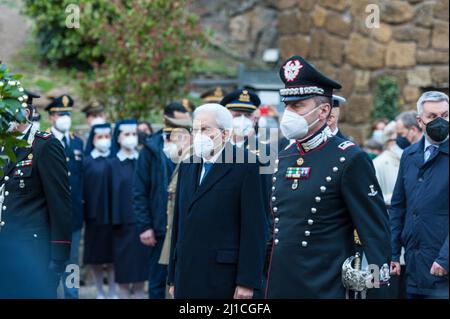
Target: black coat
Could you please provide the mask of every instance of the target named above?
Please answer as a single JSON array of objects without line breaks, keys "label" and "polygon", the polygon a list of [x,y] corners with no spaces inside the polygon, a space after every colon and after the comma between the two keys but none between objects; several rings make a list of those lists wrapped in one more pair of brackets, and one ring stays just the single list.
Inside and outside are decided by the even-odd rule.
[{"label": "black coat", "polygon": [[70,251],[72,210],[67,168],[63,148],[60,142],[47,133],[37,132],[31,148],[17,148],[16,153],[16,162],[10,162],[5,168],[5,177],[1,178],[0,185],[5,185],[3,207],[0,219],[2,225],[0,235],[0,298],[49,298],[56,297],[56,287],[55,276],[48,269],[51,259],[61,264],[69,258]]},{"label": "black coat", "polygon": [[[341,280],[341,268],[344,261],[355,253],[355,249],[353,232],[357,230],[361,239],[363,248],[369,263],[381,266],[390,262],[390,233],[387,213],[372,163],[366,154],[353,143],[334,136],[329,138],[316,147],[307,151],[299,144],[294,144],[279,153],[279,162],[273,178],[272,211],[274,222],[273,235],[274,239],[269,268],[267,298],[345,298],[345,290]],[[289,167],[306,169],[303,175],[295,188],[295,180],[286,175]],[[374,289],[377,293],[383,289]]]},{"label": "black coat", "polygon": [[449,144],[448,140],[439,146],[439,151],[425,163],[424,158],[424,138],[418,142],[405,149],[401,159],[399,172],[392,198],[392,205],[390,211],[390,215],[392,234],[392,257],[394,261],[399,261],[402,246],[405,247],[405,256],[408,293],[424,295],[432,295],[440,297],[448,295],[449,289],[448,276],[439,277],[429,273],[433,262],[437,262],[448,271],[449,247],[448,241],[449,229]]},{"label": "black coat", "polygon": [[[181,163],[179,172],[173,226],[171,253],[168,282],[175,285],[175,298],[232,298],[237,285],[258,289],[261,289],[265,246],[265,217],[258,163],[229,164],[216,162],[200,186],[198,186],[202,165],[197,157],[197,163]],[[226,149],[236,150],[229,143]]]},{"label": "black coat", "polygon": [[73,231],[82,229],[83,223],[83,155],[84,157],[83,148],[83,143],[81,139],[75,135],[71,135],[70,138],[69,147],[63,151],[65,151],[67,164],[69,172],[69,181],[71,192],[73,212],[72,213],[72,229]]},{"label": "black coat", "polygon": [[142,232],[149,229],[153,229],[157,237],[162,237],[166,234],[168,193],[167,190],[169,181],[175,166],[166,156],[163,151],[163,140],[161,131],[148,138],[143,148],[140,152],[136,165],[133,187],[133,209],[136,216],[138,230]]}]

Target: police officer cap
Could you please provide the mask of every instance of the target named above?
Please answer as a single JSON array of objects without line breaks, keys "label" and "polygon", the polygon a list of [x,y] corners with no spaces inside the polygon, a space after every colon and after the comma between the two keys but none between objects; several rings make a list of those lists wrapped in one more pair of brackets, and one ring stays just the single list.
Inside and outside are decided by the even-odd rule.
[{"label": "police officer cap", "polygon": [[188,108],[187,108],[183,105],[182,101],[175,101],[170,103],[164,108],[164,112],[163,112],[165,116],[174,117],[174,113],[175,111],[183,113],[187,113],[189,112]]},{"label": "police officer cap", "polygon": [[204,103],[220,103],[226,94],[222,88],[223,87],[218,86],[218,87],[211,89],[205,92],[200,96]]},{"label": "police officer cap", "polygon": [[345,104],[347,100],[343,97],[337,95],[333,95],[332,98],[333,108],[338,107],[339,107],[344,104]]},{"label": "police officer cap", "polygon": [[176,128],[183,128],[190,129],[192,126],[192,119],[175,119],[175,111],[183,113],[191,113],[195,109],[195,105],[187,99],[182,99],[184,100],[172,102],[167,105],[164,110],[164,132],[170,132]]},{"label": "police officer cap", "polygon": [[25,95],[27,95],[27,99],[26,103],[29,105],[33,105],[33,99],[35,99],[40,98],[40,94],[39,96],[38,94],[28,90],[25,90]]},{"label": "police officer cap", "polygon": [[73,98],[71,96],[67,95],[62,95],[60,96],[55,98],[54,97],[52,102],[45,108],[46,111],[50,113],[55,112],[71,112],[73,108],[74,102]]},{"label": "police officer cap", "polygon": [[256,110],[259,106],[261,102],[257,94],[250,90],[246,89],[240,89],[232,92],[226,95],[220,104],[226,107],[227,109],[232,110],[247,112],[252,112]]},{"label": "police officer cap", "polygon": [[97,101],[93,101],[84,107],[81,111],[87,116],[104,112],[104,107]]},{"label": "police officer cap", "polygon": [[282,102],[293,102],[307,99],[316,96],[323,96],[332,97],[333,90],[340,89],[341,85],[337,82],[328,78],[320,72],[311,64],[306,60],[300,56],[293,56],[286,61],[285,61],[280,69],[280,79],[285,83],[285,88],[280,90],[280,93]]}]

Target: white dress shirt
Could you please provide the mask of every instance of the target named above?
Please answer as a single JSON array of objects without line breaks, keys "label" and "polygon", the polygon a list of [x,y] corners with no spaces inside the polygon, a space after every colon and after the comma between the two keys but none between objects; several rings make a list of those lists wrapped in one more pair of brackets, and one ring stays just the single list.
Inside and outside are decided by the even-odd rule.
[{"label": "white dress shirt", "polygon": [[223,151],[225,147],[223,147],[219,152],[209,159],[202,159],[203,161],[201,174],[200,179],[200,185],[203,181],[203,178],[205,174],[205,168],[204,163],[209,163],[214,164],[217,160]]},{"label": "white dress shirt", "polygon": [[439,145],[447,141],[448,137],[445,140],[438,144],[430,142],[426,136],[425,135],[424,150],[424,161],[426,162],[429,158],[431,154],[430,150],[427,150],[427,149],[430,145],[434,145],[437,149],[439,149]]},{"label": "white dress shirt", "polygon": [[67,143],[69,146],[70,144],[70,136],[69,131],[65,133],[63,133],[57,130],[56,128],[52,127],[50,128],[51,132],[55,137],[56,138],[60,141],[64,148],[65,146],[62,140],[63,140],[63,137],[66,137]]}]

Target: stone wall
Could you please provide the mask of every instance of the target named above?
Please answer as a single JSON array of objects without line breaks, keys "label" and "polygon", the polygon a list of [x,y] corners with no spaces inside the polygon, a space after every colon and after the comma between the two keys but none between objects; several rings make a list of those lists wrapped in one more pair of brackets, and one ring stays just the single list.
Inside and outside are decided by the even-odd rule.
[{"label": "stone wall", "polygon": [[[293,54],[299,54],[311,61],[327,75],[341,82],[343,88],[340,93],[348,99],[348,103],[341,110],[341,126],[344,132],[361,142],[368,136],[374,92],[379,78],[386,75],[395,76],[398,80],[402,96],[401,103],[402,109],[411,109],[424,88],[443,88],[448,90],[449,76],[449,0],[352,0],[278,0],[279,15],[278,20],[279,46],[283,60]],[[366,6],[372,3],[377,4],[380,9],[381,25],[376,29],[366,28]]]},{"label": "stone wall", "polygon": [[278,36],[277,29],[277,0],[213,0],[191,0],[191,7],[194,13],[198,14],[204,27],[213,30],[214,36],[214,42],[224,50],[243,62],[250,60],[260,60],[265,49],[270,48],[276,48]]}]

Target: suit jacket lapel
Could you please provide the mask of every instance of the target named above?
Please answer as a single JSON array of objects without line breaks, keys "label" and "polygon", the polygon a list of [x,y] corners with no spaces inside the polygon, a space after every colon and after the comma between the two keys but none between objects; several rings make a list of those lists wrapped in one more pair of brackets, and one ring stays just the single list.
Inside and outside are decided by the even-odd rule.
[{"label": "suit jacket lapel", "polygon": [[191,162],[185,166],[187,169],[185,173],[185,178],[183,177],[184,180],[188,181],[187,187],[190,188],[187,193],[188,194],[188,198],[189,206],[192,201],[194,195],[197,191],[198,187],[198,184],[199,172],[201,168],[201,164],[196,162],[196,161],[192,159],[195,157],[191,157],[190,160]]},{"label": "suit jacket lapel", "polygon": [[438,156],[440,152],[442,152],[446,154],[448,154],[448,144],[449,142],[447,138],[447,141],[443,143],[440,144],[437,151],[431,156],[425,164],[427,164],[433,162],[437,156]]},{"label": "suit jacket lapel", "polygon": [[419,169],[423,167],[425,163],[424,162],[424,136],[418,143],[417,141],[417,145],[413,145],[417,148],[416,149],[413,156],[414,162],[415,164]]},{"label": "suit jacket lapel", "polygon": [[[199,172],[195,180],[198,186],[196,190],[193,195],[192,200],[189,206],[189,210],[196,201],[202,197],[206,193],[218,182],[231,170],[231,164],[227,163],[230,161],[234,162],[236,147],[230,143],[226,143],[225,147],[220,156],[216,162],[211,168],[209,172],[205,177],[201,185],[198,185],[201,172],[202,163],[196,165],[200,165],[197,170]],[[231,154],[231,158],[228,158],[230,154]]]},{"label": "suit jacket lapel", "polygon": [[[224,163],[215,163],[211,168],[209,172],[204,178],[203,182],[198,187],[192,198],[189,208],[206,193],[217,183],[231,170],[231,165]],[[196,181],[198,185],[198,178]],[[201,165],[200,163],[196,165]]]}]

